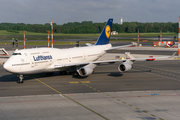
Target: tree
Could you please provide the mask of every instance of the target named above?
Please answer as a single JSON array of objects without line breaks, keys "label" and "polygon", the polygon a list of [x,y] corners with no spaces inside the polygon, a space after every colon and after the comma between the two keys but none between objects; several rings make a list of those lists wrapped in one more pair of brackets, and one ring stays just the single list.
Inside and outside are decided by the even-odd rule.
[{"label": "tree", "polygon": [[128,27],[128,32],[131,33],[137,32],[136,31],[136,27],[138,26],[134,23],[130,23]]}]

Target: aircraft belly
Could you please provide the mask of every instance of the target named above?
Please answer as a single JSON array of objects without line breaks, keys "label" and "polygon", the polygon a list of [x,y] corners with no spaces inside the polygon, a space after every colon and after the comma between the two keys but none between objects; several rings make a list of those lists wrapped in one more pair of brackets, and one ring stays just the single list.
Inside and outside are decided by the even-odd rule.
[{"label": "aircraft belly", "polygon": [[32,70],[22,71],[18,73],[21,74],[32,74],[43,73],[44,69],[37,69],[39,70],[35,69],[34,70],[30,69]]},{"label": "aircraft belly", "polygon": [[19,73],[24,74],[35,74],[44,72],[45,68],[45,64],[36,64],[35,62],[35,66],[29,65],[30,66],[25,66],[21,67],[21,72]]},{"label": "aircraft belly", "polygon": [[48,68],[46,69],[44,69],[43,72],[53,72],[60,71],[60,69]]}]

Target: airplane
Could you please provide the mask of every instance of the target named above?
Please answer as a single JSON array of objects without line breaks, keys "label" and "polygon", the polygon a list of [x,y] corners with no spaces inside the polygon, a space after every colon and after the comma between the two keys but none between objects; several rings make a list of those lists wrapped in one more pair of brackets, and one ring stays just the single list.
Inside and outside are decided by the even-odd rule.
[{"label": "airplane", "polygon": [[[75,75],[77,74],[82,77],[85,77],[93,73],[94,70],[96,66],[102,63],[107,63],[122,62],[122,63],[118,65],[118,70],[121,72],[127,71],[131,69],[132,69],[132,65],[134,61],[140,60],[144,60],[151,61],[156,59],[154,58],[135,58],[119,60],[105,60],[103,61],[97,60],[101,57],[109,50],[125,47],[133,45],[133,44],[126,45],[122,46],[112,47],[112,46],[109,42],[112,29],[112,26],[113,20],[111,17],[107,22],[102,31],[95,45],[89,44],[85,44],[88,46],[82,47],[78,47],[65,49],[53,48],[44,47],[40,48],[35,48],[16,50],[11,56],[5,63],[3,66],[5,70],[6,70],[11,73],[13,73],[19,75],[19,79],[18,83],[23,83],[23,75],[35,74],[42,73],[53,74],[53,72],[59,71],[61,74],[71,70]],[[171,58],[168,56],[164,56],[166,57],[158,57],[161,58]]]}]

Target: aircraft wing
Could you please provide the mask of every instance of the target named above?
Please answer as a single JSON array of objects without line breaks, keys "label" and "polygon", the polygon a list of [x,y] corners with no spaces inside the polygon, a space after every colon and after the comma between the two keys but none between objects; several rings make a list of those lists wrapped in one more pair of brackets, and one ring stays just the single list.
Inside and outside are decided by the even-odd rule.
[{"label": "aircraft wing", "polygon": [[130,44],[128,45],[119,46],[108,48],[110,49],[106,49],[106,51],[116,49],[124,47],[126,47],[131,46],[136,44]]},{"label": "aircraft wing", "polygon": [[88,46],[93,46],[93,44],[88,43],[84,44]]},{"label": "aircraft wing", "polygon": [[74,63],[66,64],[54,65],[54,67],[55,69],[62,68],[75,67],[88,65],[90,62],[84,62],[80,63]]},{"label": "aircraft wing", "polygon": [[119,62],[123,61],[124,62],[128,60],[133,62],[136,61],[154,61],[155,59],[159,59],[170,58],[174,57],[175,54],[171,55],[173,56],[166,56],[158,57],[148,58],[150,57],[146,58],[139,58],[125,59],[111,60],[99,61],[89,62],[94,64],[107,63]]},{"label": "aircraft wing", "polygon": [[103,63],[109,63],[122,62],[123,61],[124,62],[128,60],[129,61],[133,61],[131,62],[138,61],[155,61],[153,60],[158,59],[170,58],[174,57],[175,53],[176,54],[175,52],[172,56],[168,56],[158,57],[148,58],[150,57],[146,58],[139,58],[127,59],[123,59],[111,60],[97,61],[88,62],[76,63],[65,64],[55,65],[54,66],[55,69],[65,68],[72,67],[76,67],[83,66],[87,65],[91,63],[92,64],[98,64],[96,65]]}]

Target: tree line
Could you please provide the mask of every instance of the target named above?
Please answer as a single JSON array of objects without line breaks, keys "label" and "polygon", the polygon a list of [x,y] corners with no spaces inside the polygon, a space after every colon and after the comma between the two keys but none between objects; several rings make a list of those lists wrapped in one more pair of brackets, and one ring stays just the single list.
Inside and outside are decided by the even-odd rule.
[{"label": "tree line", "polygon": [[[120,33],[135,33],[139,28],[139,32],[141,33],[160,32],[161,27],[162,28],[162,32],[174,32],[178,33],[178,23],[174,23],[170,22],[166,23],[157,23],[159,22],[149,23],[131,22],[125,22],[121,25],[117,23],[113,23],[112,27],[112,31],[116,31]],[[72,22],[66,23],[62,25],[58,25],[55,23],[53,23],[53,29],[54,33],[76,34],[82,34],[99,33],[101,32],[103,28],[106,23],[94,23],[91,21],[84,21],[82,22]],[[15,23],[0,23],[0,30],[6,30],[10,32],[13,32],[18,33],[18,31],[22,31],[24,30],[29,32],[44,33],[45,33],[51,30],[51,27],[49,23],[41,24],[33,24]]]}]

